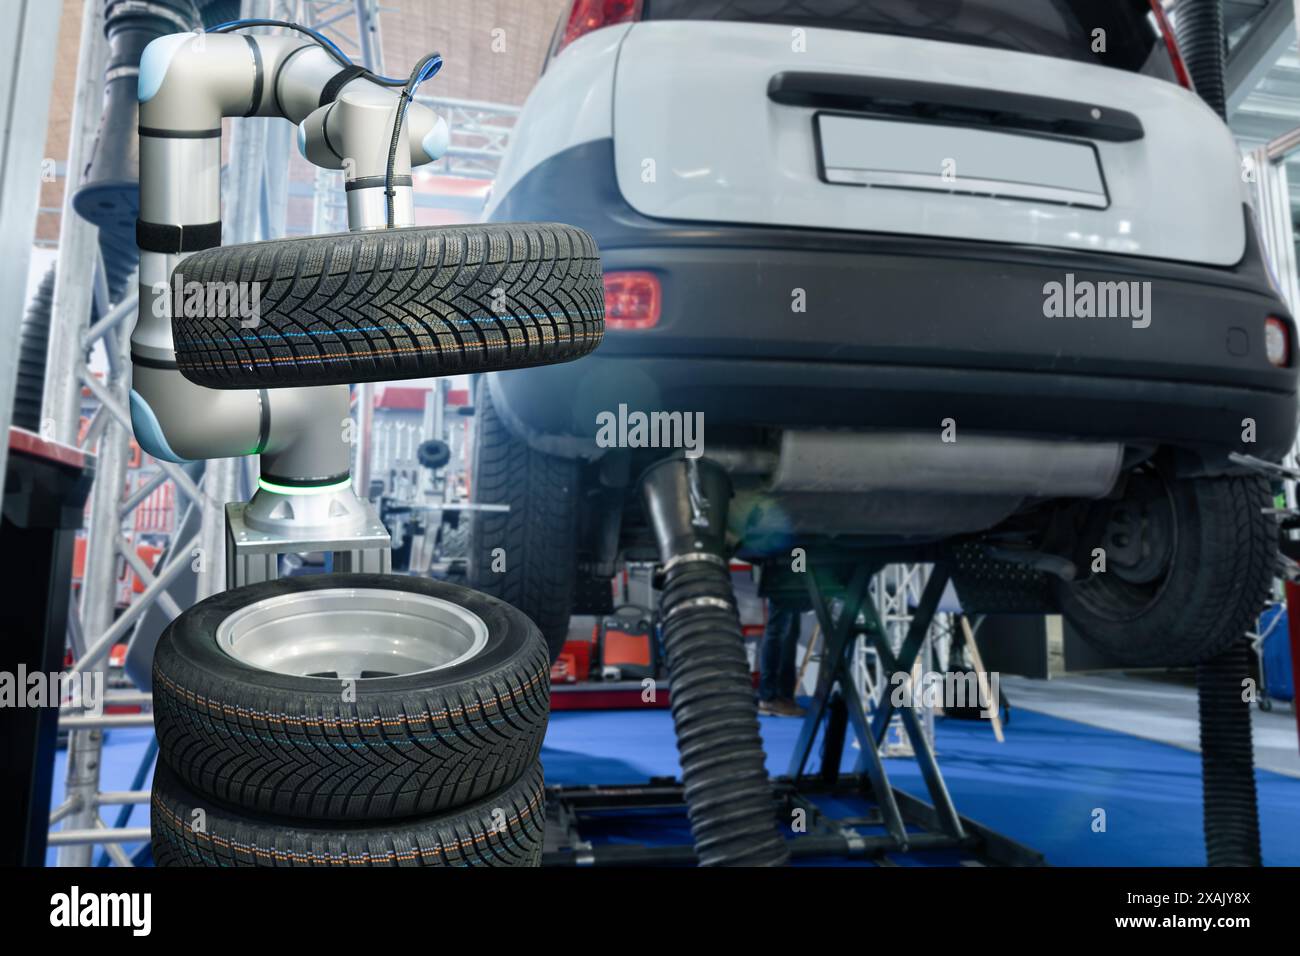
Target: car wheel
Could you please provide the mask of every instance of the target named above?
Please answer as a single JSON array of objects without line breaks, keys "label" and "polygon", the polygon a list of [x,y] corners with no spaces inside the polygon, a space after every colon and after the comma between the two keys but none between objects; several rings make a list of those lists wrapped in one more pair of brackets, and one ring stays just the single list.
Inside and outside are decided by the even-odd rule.
[{"label": "car wheel", "polygon": [[1278,526],[1263,510],[1271,504],[1267,482],[1251,477],[1176,479],[1156,468],[1145,468],[1131,476],[1123,498],[1110,504],[1101,543],[1106,569],[1079,581],[1056,583],[1062,614],[1086,641],[1121,663],[1136,666],[1189,666],[1215,657],[1249,630],[1267,598],[1274,577]]},{"label": "car wheel", "polygon": [[[603,336],[603,290],[599,254],[591,236],[573,227],[545,222],[402,228],[215,247],[185,258],[172,275],[173,294],[183,306],[173,318],[177,366],[187,379],[209,388],[312,386],[459,374],[567,362],[593,351]],[[196,288],[257,286],[257,297],[189,310],[186,296]]]},{"label": "car wheel", "polygon": [[507,505],[508,511],[471,511],[467,571],[468,584],[509,603],[534,620],[546,640],[553,663],[567,638],[577,570],[576,542],[579,462],[540,453],[509,431],[493,404],[486,381],[479,380],[475,402],[477,412],[470,495],[474,504]]},{"label": "car wheel", "polygon": [[497,793],[486,796],[472,804],[447,813],[368,826],[315,825],[232,809],[197,794],[163,763],[156,769],[151,798],[151,844],[156,867],[350,866],[511,867],[539,866],[544,834],[544,790],[541,766],[534,761],[520,779]]},{"label": "car wheel", "polygon": [[524,615],[491,597],[443,582],[395,575],[323,574],[265,582],[214,595],[178,616],[160,639],[153,665],[154,716],[161,762],[171,767],[188,787],[237,808],[301,820],[383,820],[440,812],[469,804],[518,780],[537,759],[548,720],[549,668],[542,636]]}]

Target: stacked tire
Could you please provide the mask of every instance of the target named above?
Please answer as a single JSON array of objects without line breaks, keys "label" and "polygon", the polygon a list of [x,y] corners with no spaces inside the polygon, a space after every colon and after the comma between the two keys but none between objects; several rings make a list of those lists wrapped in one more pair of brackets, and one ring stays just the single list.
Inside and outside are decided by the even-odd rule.
[{"label": "stacked tire", "polygon": [[[495,598],[441,581],[390,575],[325,574],[260,583],[215,595],[178,616],[161,638],[153,665],[153,699],[160,755],[153,785],[151,823],[154,861],[159,866],[535,866],[540,860],[544,827],[543,775],[538,758],[549,708],[549,656],[541,633],[525,615]],[[467,635],[445,655],[413,664],[409,649],[441,627],[441,614]],[[391,640],[381,625],[390,608],[432,609],[431,625],[413,616]]]}]

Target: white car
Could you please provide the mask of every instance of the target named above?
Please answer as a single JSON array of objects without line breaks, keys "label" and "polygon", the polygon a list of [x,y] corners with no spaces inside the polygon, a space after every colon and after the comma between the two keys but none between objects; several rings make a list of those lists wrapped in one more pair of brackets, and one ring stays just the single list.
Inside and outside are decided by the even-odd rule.
[{"label": "white car", "polygon": [[[1060,610],[1082,635],[1119,659],[1144,665],[1202,661],[1251,621],[1272,578],[1276,541],[1268,485],[1229,460],[1234,451],[1277,462],[1290,449],[1296,428],[1295,326],[1272,283],[1254,227],[1238,150],[1224,122],[1194,93],[1162,13],[1152,0],[577,0],[559,28],[543,75],[523,109],[486,212],[490,220],[557,220],[585,228],[599,243],[605,273],[608,333],[598,352],[575,364],[488,375],[480,384],[477,501],[512,505],[510,513],[477,513],[471,527],[470,583],[506,598],[534,617],[558,651],[571,612],[597,608],[622,557],[654,553],[634,488],[642,469],[677,446],[722,463],[735,486],[730,525],[737,553],[778,573],[798,546],[824,568],[864,560],[955,560],[954,579],[967,611]],[[504,544],[512,559],[505,574],[491,572],[491,549]],[[649,417],[649,431],[626,427],[638,412]]]}]

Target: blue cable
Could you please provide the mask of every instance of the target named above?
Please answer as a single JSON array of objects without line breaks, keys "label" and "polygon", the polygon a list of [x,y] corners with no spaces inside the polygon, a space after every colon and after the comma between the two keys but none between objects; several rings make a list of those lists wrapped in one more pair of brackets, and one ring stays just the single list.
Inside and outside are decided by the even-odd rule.
[{"label": "blue cable", "polygon": [[437,56],[426,68],[419,77],[416,82],[416,87],[428,79],[430,79],[439,72],[443,65],[443,60],[441,56]]},{"label": "blue cable", "polygon": [[303,26],[282,21],[259,19],[239,19],[212,26],[206,32],[225,32],[232,30],[261,26],[272,27],[276,26],[294,29],[307,35],[336,54],[336,59],[340,59],[346,65],[353,65],[352,62],[334,42],[318,32]]}]

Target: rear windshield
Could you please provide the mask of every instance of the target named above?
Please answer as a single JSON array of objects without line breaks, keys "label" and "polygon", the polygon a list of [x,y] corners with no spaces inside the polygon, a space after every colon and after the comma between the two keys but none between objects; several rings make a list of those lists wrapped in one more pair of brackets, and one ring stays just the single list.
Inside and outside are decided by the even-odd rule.
[{"label": "rear windshield", "polygon": [[[716,20],[766,23],[890,34],[991,47],[1069,59],[1170,78],[1174,76],[1148,0],[645,0],[643,17],[648,20]],[[1096,30],[1104,30],[1104,52],[1094,49],[1102,42]]]}]

